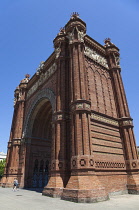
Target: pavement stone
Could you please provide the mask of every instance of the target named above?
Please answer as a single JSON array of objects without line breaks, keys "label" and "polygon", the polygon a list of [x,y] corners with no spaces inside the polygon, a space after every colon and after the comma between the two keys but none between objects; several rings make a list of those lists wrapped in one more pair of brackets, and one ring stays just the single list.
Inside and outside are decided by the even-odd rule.
[{"label": "pavement stone", "polygon": [[0,187],[0,210],[134,210],[138,210],[139,208],[139,195],[126,194],[124,195],[116,195],[111,197],[110,200],[96,203],[76,203],[62,200],[58,198],[53,198],[45,196],[42,196],[40,190],[34,189],[36,190],[27,189],[18,189],[17,191],[13,192],[11,188],[4,188]]}]

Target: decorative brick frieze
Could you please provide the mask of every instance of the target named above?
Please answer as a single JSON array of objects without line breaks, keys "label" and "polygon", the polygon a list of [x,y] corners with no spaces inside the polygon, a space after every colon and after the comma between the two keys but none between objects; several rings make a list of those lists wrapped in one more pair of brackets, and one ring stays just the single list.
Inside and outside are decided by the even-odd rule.
[{"label": "decorative brick frieze", "polygon": [[121,162],[116,162],[110,161],[112,162],[99,161],[95,161],[95,168],[104,169],[125,169],[125,163]]},{"label": "decorative brick frieze", "polygon": [[80,155],[78,156],[72,156],[71,163],[71,168],[74,169],[84,169],[82,168],[86,169],[89,168],[87,169],[91,168],[89,169],[94,169],[94,157],[89,155]]},{"label": "decorative brick frieze", "polygon": [[94,120],[100,121],[106,123],[116,126],[120,126],[119,125],[118,121],[110,118],[106,117],[93,113],[91,113],[91,119]]}]

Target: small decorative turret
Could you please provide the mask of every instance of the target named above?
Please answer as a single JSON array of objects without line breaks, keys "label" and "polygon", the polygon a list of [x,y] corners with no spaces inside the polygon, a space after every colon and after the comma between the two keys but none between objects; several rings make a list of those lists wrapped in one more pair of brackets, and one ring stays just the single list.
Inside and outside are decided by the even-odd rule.
[{"label": "small decorative turret", "polygon": [[73,31],[73,30],[76,26],[80,32],[81,31],[85,33],[86,33],[86,23],[82,20],[79,18],[79,14],[77,12],[73,12],[75,13],[72,13],[71,17],[67,24],[65,26],[65,32],[67,33]]},{"label": "small decorative turret", "polygon": [[24,79],[20,81],[20,82],[19,86],[15,89],[14,94],[14,107],[17,103],[18,102],[22,100],[25,100],[25,90],[27,87],[27,83],[28,85],[30,75],[28,74],[26,74]]},{"label": "small decorative turret", "polygon": [[104,41],[105,45],[104,46],[106,49],[107,54],[109,58],[109,62],[111,67],[118,67],[119,69],[120,65],[120,58],[119,49],[112,43],[110,38],[106,38]]}]

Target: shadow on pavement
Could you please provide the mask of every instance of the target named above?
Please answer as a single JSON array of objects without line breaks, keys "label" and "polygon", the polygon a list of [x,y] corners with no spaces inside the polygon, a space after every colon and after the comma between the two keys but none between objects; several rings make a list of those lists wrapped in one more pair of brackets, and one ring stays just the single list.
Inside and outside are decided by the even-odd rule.
[{"label": "shadow on pavement", "polygon": [[42,193],[43,189],[44,188],[24,188],[24,190],[33,191],[40,193]]}]

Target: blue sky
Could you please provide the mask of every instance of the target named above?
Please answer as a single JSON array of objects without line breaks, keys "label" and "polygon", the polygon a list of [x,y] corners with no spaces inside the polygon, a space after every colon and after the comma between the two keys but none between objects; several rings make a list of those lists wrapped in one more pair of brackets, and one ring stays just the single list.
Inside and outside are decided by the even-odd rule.
[{"label": "blue sky", "polygon": [[78,12],[82,20],[86,22],[87,26],[87,34],[103,45],[104,38],[110,37],[113,43],[120,49],[121,57],[121,61],[122,75],[131,116],[134,121],[134,129],[137,145],[139,145],[139,1],[137,0],[82,0],[61,0],[57,1],[39,0],[5,0],[0,2],[0,74],[0,120],[0,151],[7,152],[7,144],[9,137],[13,113],[13,105],[14,91],[25,74],[28,73],[32,76],[35,73],[40,61],[46,60],[53,51],[53,40],[59,31],[59,29],[65,25],[69,19],[72,12]]}]

